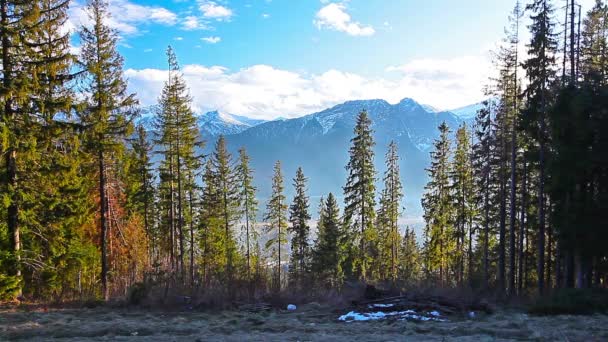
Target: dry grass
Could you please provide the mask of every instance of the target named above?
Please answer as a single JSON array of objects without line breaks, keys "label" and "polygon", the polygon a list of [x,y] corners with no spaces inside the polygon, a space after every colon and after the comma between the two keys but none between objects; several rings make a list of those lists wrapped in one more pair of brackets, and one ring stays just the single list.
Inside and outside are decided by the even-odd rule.
[{"label": "dry grass", "polygon": [[520,341],[524,340],[547,341],[608,341],[608,316],[570,316],[536,317],[516,312],[499,312],[494,315],[478,317],[473,322],[455,316],[447,323],[390,321],[345,323],[335,320],[342,311],[316,304],[301,305],[296,312],[274,311],[262,313],[254,313],[230,311],[216,312],[169,312],[134,310],[102,307],[90,309],[50,309],[38,308],[32,311],[14,308],[0,309],[0,340],[19,341],[43,341],[57,339],[64,341],[245,341],[259,340],[268,341],[428,341]]}]

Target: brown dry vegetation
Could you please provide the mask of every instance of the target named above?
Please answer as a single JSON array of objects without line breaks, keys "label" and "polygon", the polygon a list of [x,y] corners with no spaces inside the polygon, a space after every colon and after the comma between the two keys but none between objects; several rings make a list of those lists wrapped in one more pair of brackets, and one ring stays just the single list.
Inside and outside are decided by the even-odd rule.
[{"label": "brown dry vegetation", "polygon": [[500,311],[492,315],[478,317],[472,321],[459,317],[450,317],[450,323],[387,321],[346,323],[337,321],[337,317],[345,311],[314,304],[299,306],[295,313],[278,310],[259,313],[236,311],[212,312],[180,312],[150,311],[104,307],[89,309],[44,309],[27,310],[16,308],[4,308],[0,310],[0,341],[44,341],[48,340],[73,341],[273,341],[475,341],[604,341],[608,340],[608,315],[536,317],[513,311]]}]

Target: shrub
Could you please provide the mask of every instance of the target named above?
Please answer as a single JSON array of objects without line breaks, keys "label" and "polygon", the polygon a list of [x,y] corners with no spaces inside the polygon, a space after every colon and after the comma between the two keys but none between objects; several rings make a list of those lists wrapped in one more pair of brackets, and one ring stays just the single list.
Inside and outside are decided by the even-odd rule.
[{"label": "shrub", "polygon": [[128,300],[129,304],[133,305],[137,305],[141,304],[143,300],[147,298],[149,293],[149,288],[146,284],[139,282],[132,285],[129,290],[128,296]]},{"label": "shrub", "polygon": [[551,295],[539,299],[529,307],[528,312],[532,314],[541,315],[558,315],[563,314],[584,315],[588,315],[596,313],[608,313],[608,290],[604,289],[563,289],[557,291]]}]

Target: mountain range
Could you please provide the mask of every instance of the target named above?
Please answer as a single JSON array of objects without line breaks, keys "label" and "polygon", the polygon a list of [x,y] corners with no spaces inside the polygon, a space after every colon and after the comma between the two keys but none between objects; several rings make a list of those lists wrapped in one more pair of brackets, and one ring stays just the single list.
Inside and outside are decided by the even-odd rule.
[{"label": "mountain range", "polygon": [[[207,113],[197,118],[202,137],[206,140],[205,153],[211,152],[217,137],[224,134],[230,151],[235,155],[239,148],[244,146],[251,155],[262,210],[270,193],[273,164],[281,160],[286,183],[286,192],[289,199],[292,195],[291,181],[298,167],[302,167],[309,180],[309,189],[312,210],[316,213],[316,206],[320,197],[332,192],[340,199],[347,176],[345,166],[348,161],[348,151],[358,113],[364,109],[369,113],[375,140],[375,162],[378,172],[378,189],[382,188],[382,174],[384,170],[384,157],[389,141],[394,140],[399,147],[401,172],[404,185],[406,217],[421,217],[420,200],[427,177],[425,170],[428,166],[433,142],[438,136],[438,125],[444,120],[453,131],[463,123],[472,121],[480,103],[451,111],[441,111],[419,103],[408,97],[396,104],[391,104],[384,100],[365,100],[349,101],[319,112],[292,119],[279,119],[272,121],[256,120],[217,111]],[[152,110],[147,110],[139,121],[152,130]]]}]

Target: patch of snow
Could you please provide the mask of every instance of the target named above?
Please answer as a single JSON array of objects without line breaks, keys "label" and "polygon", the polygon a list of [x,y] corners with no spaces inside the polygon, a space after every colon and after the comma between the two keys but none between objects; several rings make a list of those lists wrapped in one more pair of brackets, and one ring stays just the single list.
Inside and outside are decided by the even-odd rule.
[{"label": "patch of snow", "polygon": [[376,312],[360,313],[353,311],[339,317],[338,320],[347,322],[358,321],[369,321],[380,320],[388,318],[396,318],[400,320],[408,320],[429,321],[444,322],[448,320],[440,318],[440,313],[436,311],[429,313],[433,317],[429,317],[422,315],[417,314],[414,310],[407,310],[405,311],[382,312],[380,311]]},{"label": "patch of snow", "polygon": [[374,304],[367,306],[370,308],[387,308],[392,307],[395,305],[393,304],[386,304],[380,303],[378,304]]}]

